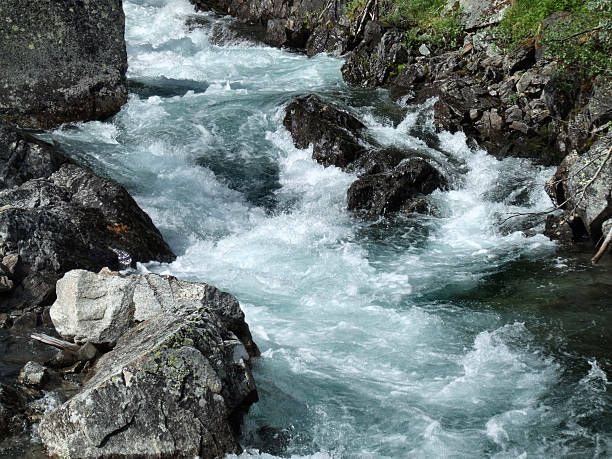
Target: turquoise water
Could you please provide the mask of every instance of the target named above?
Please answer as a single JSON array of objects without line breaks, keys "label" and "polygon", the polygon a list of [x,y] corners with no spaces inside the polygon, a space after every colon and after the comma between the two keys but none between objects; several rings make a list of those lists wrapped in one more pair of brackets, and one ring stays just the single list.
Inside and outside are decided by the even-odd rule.
[{"label": "turquoise water", "polygon": [[[244,456],[347,457],[606,457],[612,454],[609,383],[611,314],[605,293],[612,291],[611,267],[591,268],[585,256],[562,252],[524,220],[500,223],[510,213],[544,210],[551,206],[542,186],[552,171],[518,159],[497,160],[485,152],[469,148],[462,134],[439,133],[439,149],[430,149],[413,134],[415,125],[427,117],[427,106],[403,108],[391,101],[385,91],[352,91],[342,83],[339,59],[327,56],[307,57],[245,42],[212,45],[209,39],[212,27],[224,27],[230,19],[209,18],[210,24],[191,32],[183,25],[193,10],[186,0],[125,0],[131,95],[128,103],[112,121],[86,123],[57,130],[51,135],[75,156],[127,186],[161,230],[179,257],[170,265],[150,264],[139,268],[214,284],[238,296],[262,354],[254,368],[261,398],[244,422]],[[449,177],[452,191],[434,193],[438,216],[366,223],[355,219],[345,210],[346,190],[355,177],[335,168],[324,168],[310,159],[311,151],[296,149],[282,126],[283,106],[294,96],[313,92],[347,105],[367,124],[370,136],[382,144],[412,147],[431,157]]]}]

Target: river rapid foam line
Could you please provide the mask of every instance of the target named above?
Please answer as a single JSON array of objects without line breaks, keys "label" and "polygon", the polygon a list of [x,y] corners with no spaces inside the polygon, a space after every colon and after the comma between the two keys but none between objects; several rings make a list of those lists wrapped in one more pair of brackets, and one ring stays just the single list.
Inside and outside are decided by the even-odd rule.
[{"label": "river rapid foam line", "polygon": [[[126,0],[125,4],[131,95],[128,103],[112,121],[85,123],[55,131],[51,136],[80,159],[126,185],[163,233],[179,257],[170,265],[151,264],[140,268],[211,283],[238,296],[263,356],[254,365],[261,399],[246,418],[243,438],[245,457],[522,457],[604,457],[612,452],[606,352],[595,347],[572,348],[566,310],[552,312],[538,307],[550,297],[563,296],[574,288],[565,282],[579,263],[557,256],[555,245],[542,235],[499,224],[507,213],[543,210],[551,205],[542,188],[551,171],[521,159],[498,160],[481,150],[469,148],[463,134],[441,133],[435,151],[410,133],[427,107],[387,109],[393,105],[384,91],[352,92],[341,80],[339,59],[323,56],[311,58],[245,42],[211,44],[212,31],[229,21],[201,14],[202,27],[189,31],[184,21],[195,12],[186,0]],[[356,221],[345,209],[346,190],[355,177],[332,167],[326,169],[312,161],[310,151],[296,149],[282,125],[283,107],[293,96],[313,92],[353,103],[354,109],[379,143],[418,149],[436,160],[451,179],[452,190],[433,194],[440,215],[370,223]],[[592,319],[601,321],[598,299],[593,302]]]}]

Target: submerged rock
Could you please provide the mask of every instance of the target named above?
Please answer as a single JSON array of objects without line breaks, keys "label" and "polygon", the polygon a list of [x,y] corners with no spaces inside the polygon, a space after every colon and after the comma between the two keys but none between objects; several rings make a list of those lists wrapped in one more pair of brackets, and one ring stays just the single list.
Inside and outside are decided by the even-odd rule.
[{"label": "submerged rock", "polygon": [[365,136],[365,125],[354,116],[334,105],[326,102],[314,95],[295,99],[287,108],[283,124],[291,134],[297,148],[305,148],[312,144],[314,159],[325,166],[335,166],[360,174],[359,178],[352,184],[347,193],[348,209],[365,218],[374,218],[399,212],[431,213],[431,205],[424,197],[436,189],[447,187],[447,182],[443,175],[429,162],[419,157],[417,152],[390,147],[382,148],[370,145]]},{"label": "submerged rock", "polygon": [[446,180],[442,174],[423,158],[412,158],[403,161],[391,170],[362,176],[355,181],[348,190],[348,208],[362,216],[369,218],[374,218],[379,216],[398,212],[409,213],[430,213],[430,207],[424,197],[437,189],[444,189],[447,185]]},{"label": "submerged rock", "polygon": [[[119,337],[114,348],[98,360],[93,369],[93,375],[78,394],[54,411],[46,415],[40,423],[39,434],[50,454],[68,458],[77,457],[194,457],[211,458],[239,452],[238,434],[241,416],[258,397],[249,364],[250,358],[258,353],[239,305],[235,298],[208,285],[180,281],[174,278],[150,274],[131,276],[134,286],[123,294],[134,301],[135,308],[125,299],[120,302],[138,322]],[[117,273],[101,272],[81,285],[77,309],[84,310],[92,305],[90,300],[104,290],[109,293],[116,283]],[[77,272],[76,278],[86,276],[81,272]]]},{"label": "submerged rock", "polygon": [[283,123],[286,129],[291,133],[296,147],[303,148],[313,145],[313,159],[326,166],[346,167],[364,152],[365,148],[359,141],[358,134],[366,126],[354,116],[332,104],[326,102],[319,97],[314,95],[297,98],[290,103],[286,110],[286,114]]},{"label": "submerged rock", "polygon": [[0,131],[0,170],[4,175],[1,184],[6,188],[0,191],[0,256],[12,263],[12,272],[1,272],[13,285],[0,299],[3,308],[9,309],[48,304],[54,299],[56,280],[71,269],[80,268],[98,270],[105,266],[118,269],[140,261],[172,261],[174,255],[151,220],[122,186],[111,180],[97,176],[91,170],[74,164],[50,145],[30,138],[11,128],[3,127]]},{"label": "submerged rock", "polygon": [[572,229],[575,238],[578,239],[587,234],[595,245],[599,244],[605,235],[602,228],[605,222],[612,218],[612,133],[608,133],[583,154],[572,153],[565,158],[547,185],[547,191],[554,203],[566,211],[566,219]]},{"label": "submerged rock", "polygon": [[52,0],[29,1],[17,0],[4,0],[0,8],[0,60],[2,67],[0,74],[0,118],[24,127],[47,128],[71,121],[101,119],[115,114],[127,100],[126,78],[127,60],[124,36],[124,15],[121,0],[100,0],[93,2],[59,2]]}]

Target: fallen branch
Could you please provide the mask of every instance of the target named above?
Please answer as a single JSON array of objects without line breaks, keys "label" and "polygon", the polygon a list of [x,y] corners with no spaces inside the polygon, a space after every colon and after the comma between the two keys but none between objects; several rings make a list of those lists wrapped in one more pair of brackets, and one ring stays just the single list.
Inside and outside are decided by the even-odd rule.
[{"label": "fallen branch", "polygon": [[608,248],[608,247],[612,241],[612,228],[611,228],[596,254],[593,256],[592,260],[591,260],[593,264],[597,264],[604,254]]},{"label": "fallen branch", "polygon": [[68,351],[77,354],[81,346],[47,335],[39,333],[35,333],[31,335],[31,338],[48,345],[55,347],[59,349]]}]

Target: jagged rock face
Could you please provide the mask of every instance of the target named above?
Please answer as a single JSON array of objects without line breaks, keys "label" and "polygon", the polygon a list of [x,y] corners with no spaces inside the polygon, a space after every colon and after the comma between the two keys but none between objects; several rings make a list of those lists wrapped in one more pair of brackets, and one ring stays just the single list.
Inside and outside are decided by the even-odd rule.
[{"label": "jagged rock face", "polygon": [[[207,285],[183,282],[160,276],[134,276],[140,282],[137,287],[148,291],[141,293],[141,300],[148,298],[149,311],[166,308],[125,332],[118,340],[114,349],[101,357],[93,368],[94,374],[79,393],[63,405],[43,418],[39,428],[39,434],[50,454],[68,458],[79,457],[191,457],[214,458],[241,451],[237,438],[241,415],[258,399],[248,360],[257,353],[238,303],[233,297]],[[113,274],[106,272],[97,275],[97,282],[91,282],[91,292],[82,291],[81,299],[96,295],[101,284],[111,288]],[[200,303],[181,304],[177,302],[199,297]]]},{"label": "jagged rock face", "polygon": [[98,270],[106,266],[116,269],[140,261],[171,261],[175,257],[146,213],[140,208],[123,187],[111,180],[99,177],[89,169],[73,164],[50,145],[24,137],[18,131],[5,128],[0,131],[0,159],[10,158],[0,164],[0,170],[4,175],[2,183],[16,185],[0,191],[0,255],[12,265],[8,277],[14,287],[0,295],[0,304],[4,310],[50,303],[54,298],[56,280],[69,270],[79,268]]},{"label": "jagged rock face", "polygon": [[121,0],[76,1],[72,0],[4,0],[0,6],[0,60],[2,67],[0,74],[0,119],[17,124],[23,127],[48,128],[65,122],[105,118],[117,112],[127,99],[126,78],[127,60],[124,36],[124,16]]},{"label": "jagged rock face", "polygon": [[443,175],[423,158],[411,158],[403,161],[392,169],[383,172],[363,175],[352,184],[348,191],[348,208],[360,215],[369,218],[375,218],[379,216],[398,212],[409,213],[429,213],[430,207],[424,197],[437,189],[443,189],[448,185]]},{"label": "jagged rock face", "polygon": [[385,31],[378,22],[369,22],[365,28],[363,39],[357,48],[349,54],[342,68],[342,74],[345,81],[352,85],[372,88],[387,85],[397,74],[400,69],[408,62],[410,57],[409,52],[404,44],[405,34],[398,30],[391,30]]},{"label": "jagged rock face", "polygon": [[332,104],[327,103],[317,96],[311,95],[298,98],[291,102],[287,108],[284,120],[284,126],[292,135],[295,145],[299,148],[305,148],[313,144],[313,159],[326,166],[346,167],[364,152],[365,148],[360,143],[357,135],[365,126],[357,118]]},{"label": "jagged rock face", "polygon": [[19,133],[12,129],[0,124],[0,190],[14,186],[18,186],[31,179],[45,177],[56,171],[63,164],[69,162],[68,158],[59,152],[53,147],[26,134]]},{"label": "jagged rock face", "polygon": [[612,216],[612,134],[608,134],[594,144],[588,151],[581,155],[573,153],[565,158],[547,185],[548,193],[555,204],[562,207],[567,212],[567,219],[577,239],[586,231],[594,244],[600,243],[603,235],[603,226]]},{"label": "jagged rock face", "polygon": [[234,297],[207,284],[182,281],[170,276],[161,276],[153,274],[123,276],[104,268],[99,274],[83,270],[74,270],[67,273],[57,283],[57,299],[50,309],[51,318],[56,329],[60,335],[77,343],[90,342],[96,344],[113,345],[134,323],[148,320],[163,312],[178,312],[186,309],[203,308],[215,311],[224,326],[239,337],[253,356],[258,353],[237,301]]}]

